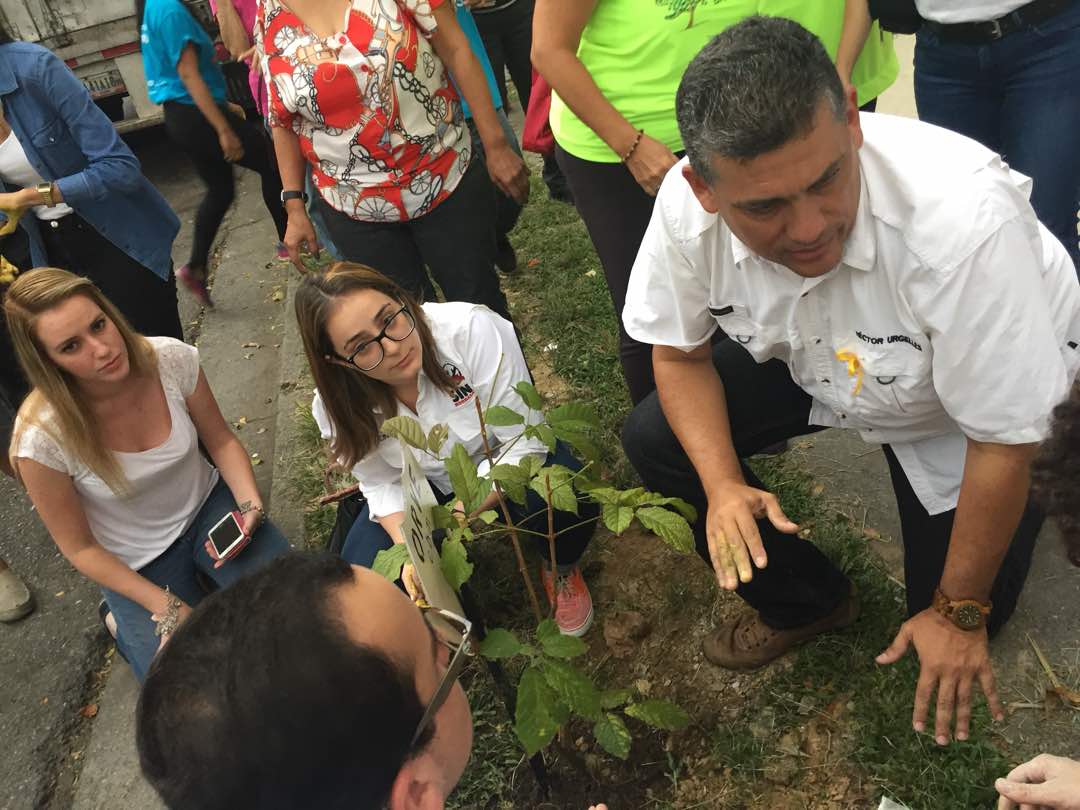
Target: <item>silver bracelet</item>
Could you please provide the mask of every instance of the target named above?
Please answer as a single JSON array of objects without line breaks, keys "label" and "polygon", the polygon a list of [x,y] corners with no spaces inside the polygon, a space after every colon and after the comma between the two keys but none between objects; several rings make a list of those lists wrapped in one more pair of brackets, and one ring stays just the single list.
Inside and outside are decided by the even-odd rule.
[{"label": "silver bracelet", "polygon": [[168,601],[166,611],[164,616],[155,620],[155,627],[154,632],[155,636],[159,637],[172,634],[176,629],[179,623],[179,613],[182,603],[180,599],[174,595],[170,593],[168,587],[165,588]]}]

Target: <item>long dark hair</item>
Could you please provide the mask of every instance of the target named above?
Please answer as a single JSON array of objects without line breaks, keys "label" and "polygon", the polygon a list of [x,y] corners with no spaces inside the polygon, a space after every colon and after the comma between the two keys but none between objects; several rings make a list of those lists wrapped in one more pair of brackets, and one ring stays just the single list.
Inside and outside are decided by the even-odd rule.
[{"label": "long dark hair", "polygon": [[1064,540],[1069,560],[1075,565],[1080,566],[1080,451],[1080,381],[1073,385],[1069,397],[1054,409],[1050,434],[1043,444],[1032,466],[1032,483],[1036,497],[1049,516],[1055,518]]},{"label": "long dark hair", "polygon": [[[430,328],[416,299],[389,278],[366,266],[347,262],[337,262],[324,273],[311,272],[304,276],[295,295],[295,312],[311,372],[334,427],[334,435],[331,450],[347,467],[352,467],[378,444],[381,419],[396,412],[396,398],[390,386],[353,369],[345,368],[328,360],[335,352],[326,334],[326,323],[337,299],[359,290],[375,290],[406,306],[413,317],[422,346],[422,368],[428,379],[448,394],[454,387],[449,374],[441,365]],[[375,407],[382,416],[376,416]]]}]

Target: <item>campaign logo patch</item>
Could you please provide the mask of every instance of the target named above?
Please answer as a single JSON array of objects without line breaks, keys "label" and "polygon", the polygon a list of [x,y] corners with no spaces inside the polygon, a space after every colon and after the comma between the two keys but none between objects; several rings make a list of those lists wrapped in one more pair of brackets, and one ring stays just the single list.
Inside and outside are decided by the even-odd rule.
[{"label": "campaign logo patch", "polygon": [[475,395],[474,389],[466,382],[463,374],[459,368],[452,363],[447,362],[443,364],[443,368],[450,377],[453,387],[453,391],[451,395],[452,402],[456,408],[470,401]]}]

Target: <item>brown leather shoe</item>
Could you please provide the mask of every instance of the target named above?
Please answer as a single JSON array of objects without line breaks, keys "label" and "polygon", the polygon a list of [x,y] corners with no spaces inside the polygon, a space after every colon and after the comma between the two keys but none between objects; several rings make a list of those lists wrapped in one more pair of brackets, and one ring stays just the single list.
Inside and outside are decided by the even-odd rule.
[{"label": "brown leather shoe", "polygon": [[804,641],[823,633],[847,627],[855,621],[859,614],[859,602],[853,585],[849,596],[828,615],[810,624],[801,627],[779,630],[770,627],[763,622],[757,612],[748,611],[734,619],[721,625],[703,641],[703,650],[706,658],[712,663],[728,669],[743,670],[756,669],[770,662]]}]

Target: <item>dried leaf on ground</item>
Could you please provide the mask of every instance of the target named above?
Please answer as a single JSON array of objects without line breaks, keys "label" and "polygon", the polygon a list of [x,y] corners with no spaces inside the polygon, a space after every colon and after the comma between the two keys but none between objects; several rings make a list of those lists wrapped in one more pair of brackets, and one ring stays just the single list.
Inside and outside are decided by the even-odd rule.
[{"label": "dried leaf on ground", "polygon": [[95,717],[98,713],[99,709],[98,705],[93,703],[85,706],[80,709],[79,714],[83,717],[89,719]]}]

